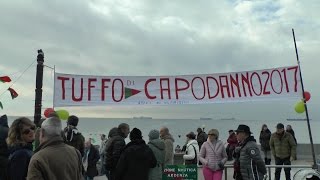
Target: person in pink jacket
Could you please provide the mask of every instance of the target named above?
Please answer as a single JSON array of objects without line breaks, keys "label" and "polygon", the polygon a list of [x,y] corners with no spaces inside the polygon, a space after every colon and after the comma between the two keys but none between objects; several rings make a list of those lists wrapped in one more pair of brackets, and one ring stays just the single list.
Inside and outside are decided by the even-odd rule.
[{"label": "person in pink jacket", "polygon": [[202,145],[200,152],[199,160],[203,165],[203,173],[205,180],[221,180],[222,178],[224,167],[225,162],[226,164],[227,159],[227,155],[225,147],[223,142],[222,141],[217,138],[219,138],[219,134],[218,130],[214,129],[211,129],[208,133],[208,138],[206,142]]}]

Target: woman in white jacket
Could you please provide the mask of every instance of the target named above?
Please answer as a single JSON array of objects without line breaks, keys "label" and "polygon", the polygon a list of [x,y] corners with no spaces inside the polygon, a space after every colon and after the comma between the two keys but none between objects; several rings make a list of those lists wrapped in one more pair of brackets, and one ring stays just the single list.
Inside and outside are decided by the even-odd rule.
[{"label": "woman in white jacket", "polygon": [[187,138],[186,153],[187,154],[183,155],[183,159],[185,160],[185,165],[188,165],[192,164],[197,165],[198,161],[199,149],[198,142],[195,140],[196,136],[193,132],[191,132],[186,135]]}]

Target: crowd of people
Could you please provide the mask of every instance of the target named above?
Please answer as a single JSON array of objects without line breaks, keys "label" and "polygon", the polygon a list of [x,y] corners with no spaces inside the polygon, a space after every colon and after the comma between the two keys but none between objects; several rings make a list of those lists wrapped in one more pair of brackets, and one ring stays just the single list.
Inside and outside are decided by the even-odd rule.
[{"label": "crowd of people", "polygon": [[[207,135],[201,128],[196,129],[198,133],[197,137],[192,131],[187,135],[187,143],[181,151],[177,146],[176,152],[181,152],[186,154],[183,157],[185,161],[185,164],[197,164],[202,167],[203,175],[206,180],[221,180],[225,163],[233,160],[234,172],[233,178],[237,180],[267,179],[266,165],[271,165],[271,156],[274,157],[276,165],[290,165],[292,160],[297,160],[296,151],[297,142],[291,125],[288,124],[285,131],[283,123],[278,123],[276,127],[276,132],[271,133],[266,124],[263,123],[259,138],[259,142],[262,148],[259,148],[255,138],[253,136],[249,126],[243,124],[238,126],[237,130],[228,130],[229,136],[227,140],[227,147],[219,138],[219,131],[216,129],[209,130]],[[286,180],[291,180],[290,168],[284,168]],[[274,178],[276,180],[280,179],[281,168],[276,168]]]},{"label": "crowd of people", "polygon": [[[148,143],[143,139],[141,130],[135,127],[130,132],[130,126],[124,122],[115,127],[111,128],[107,136],[102,133],[101,138],[101,144],[99,149],[93,145],[91,138],[85,138],[77,128],[79,119],[76,115],[69,116],[66,128],[62,127],[61,121],[57,115],[53,113],[50,117],[42,121],[38,129],[30,119],[23,117],[14,120],[9,129],[7,115],[0,116],[0,180],[46,180],[58,180],[62,179],[69,180],[91,180],[98,175],[104,175],[110,180],[161,180],[164,167],[174,164],[174,138],[170,133],[168,127],[162,127],[158,130],[153,128],[148,134]],[[201,166],[205,180],[222,180],[225,162],[233,160],[234,170],[234,179],[241,180],[264,179],[267,173],[265,165],[270,165],[272,155],[276,165],[290,165],[292,160],[296,160],[296,148],[297,144],[292,128],[289,124],[285,130],[283,124],[279,123],[276,127],[276,132],[272,133],[264,123],[261,129],[259,139],[261,151],[248,125],[240,124],[236,130],[229,130],[229,137],[227,141],[227,147],[219,138],[219,131],[211,128],[207,133],[201,128],[197,128],[197,134],[190,132],[186,134],[186,142],[181,151],[180,147],[176,147],[175,151],[183,154],[184,164]],[[281,168],[276,168],[275,175],[275,180],[280,180]],[[290,180],[290,168],[284,168],[286,179]],[[97,169],[97,164],[100,159],[101,168]],[[130,142],[126,144],[125,139],[129,136]]]}]

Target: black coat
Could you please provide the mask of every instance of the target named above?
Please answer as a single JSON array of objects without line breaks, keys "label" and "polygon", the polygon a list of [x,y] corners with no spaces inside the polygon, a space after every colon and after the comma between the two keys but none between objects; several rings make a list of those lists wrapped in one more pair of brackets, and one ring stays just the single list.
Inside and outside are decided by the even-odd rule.
[{"label": "black coat", "polygon": [[157,164],[157,161],[152,151],[145,142],[141,139],[137,140],[134,140],[127,144],[127,145],[122,153],[117,165],[116,172],[116,180],[148,180],[148,177],[150,168],[154,168]]},{"label": "black coat", "polygon": [[202,144],[207,141],[208,136],[204,131],[200,131],[202,132],[198,133],[197,137],[197,141],[199,146],[199,148],[201,148]]},{"label": "black coat", "polygon": [[297,144],[297,141],[295,136],[295,132],[291,129],[292,130],[286,130],[286,132],[290,133],[293,137],[296,144]]},{"label": "black coat", "polygon": [[124,134],[120,132],[120,130],[119,129],[116,133],[115,131],[111,138],[108,139],[108,146],[106,149],[106,153],[105,165],[107,170],[113,171],[116,167],[122,151],[124,149],[125,145]]},{"label": "black coat", "polygon": [[64,133],[63,138],[65,143],[76,148],[81,154],[83,158],[84,152],[84,144],[85,140],[83,136],[77,129],[78,128],[69,125],[64,129]]},{"label": "black coat", "polygon": [[89,154],[88,155],[88,165],[86,173],[86,175],[90,177],[94,177],[98,175],[98,173],[96,165],[100,158],[99,151],[92,145],[91,145]]},{"label": "black coat", "polygon": [[270,130],[268,129],[264,131],[261,131],[260,134],[259,141],[261,145],[261,150],[264,151],[269,151],[271,150],[269,142],[270,142],[271,134],[272,134]]},{"label": "black coat", "polygon": [[9,154],[7,145],[6,140],[6,139],[8,136],[8,122],[7,117],[8,116],[4,115],[0,117],[0,155],[1,157],[5,157],[8,158]]},{"label": "black coat", "polygon": [[0,117],[0,179],[6,179],[7,177],[7,166],[9,154],[8,147],[6,141],[7,136],[8,138],[8,122],[7,117],[8,116],[4,115]]},{"label": "black coat", "polygon": [[8,176],[9,176],[11,180],[25,180],[27,176],[28,168],[29,163],[31,158],[33,154],[33,150],[32,152],[33,147],[31,143],[25,144],[27,145],[18,144],[12,147],[10,147],[10,152],[8,170]]}]

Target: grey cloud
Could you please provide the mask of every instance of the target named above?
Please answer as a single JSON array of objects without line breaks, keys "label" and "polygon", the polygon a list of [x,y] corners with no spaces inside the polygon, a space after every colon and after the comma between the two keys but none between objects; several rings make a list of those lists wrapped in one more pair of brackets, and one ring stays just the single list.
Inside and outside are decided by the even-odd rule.
[{"label": "grey cloud", "polygon": [[[315,84],[317,71],[317,54],[319,29],[318,12],[319,3],[315,1],[308,3],[297,2],[297,7],[289,2],[285,1],[269,4],[258,1],[251,1],[251,9],[240,12],[239,8],[245,1],[221,1],[217,2],[177,1],[87,1],[83,0],[59,1],[0,1],[0,34],[1,62],[0,69],[7,73],[11,73],[22,69],[35,59],[37,48],[43,48],[45,55],[45,63],[51,66],[56,65],[56,71],[64,73],[102,75],[169,75],[211,73],[260,69],[291,65],[295,64],[295,57],[291,31],[292,26],[296,30],[299,49],[304,70],[305,83],[315,94],[312,98],[311,111],[314,116],[320,116],[312,107],[319,105],[319,86]],[[113,116],[125,116],[129,117],[136,112],[147,116],[170,117],[174,116],[186,118],[190,116],[197,117],[210,113],[228,117],[230,112],[240,118],[261,118],[259,114],[263,114],[270,111],[274,112],[270,118],[286,117],[294,113],[293,108],[294,102],[281,102],[225,104],[157,107],[145,108],[140,107],[130,108],[126,107],[109,109]],[[35,78],[35,67],[18,82],[20,90],[33,94]],[[44,92],[46,99],[45,106],[49,106],[52,95],[50,75],[46,74]],[[71,108],[71,110],[80,114],[104,114],[104,107],[99,108],[90,108],[87,112],[82,109]],[[33,95],[27,101],[31,104],[27,107],[20,106],[24,113],[33,112]],[[26,99],[20,100],[16,99],[13,103],[22,104]],[[187,115],[186,111],[193,112]]]}]

